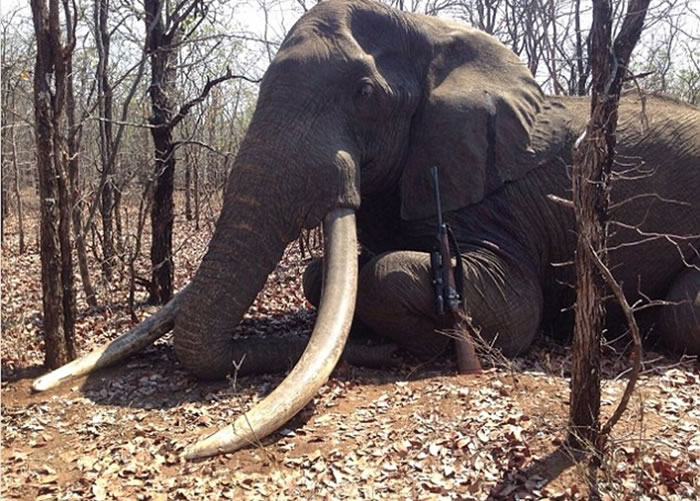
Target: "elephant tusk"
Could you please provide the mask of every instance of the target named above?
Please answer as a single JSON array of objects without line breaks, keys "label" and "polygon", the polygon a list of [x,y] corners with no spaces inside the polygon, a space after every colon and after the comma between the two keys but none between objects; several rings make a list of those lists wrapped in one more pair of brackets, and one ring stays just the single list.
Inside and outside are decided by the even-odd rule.
[{"label": "elephant tusk", "polygon": [[57,386],[67,380],[90,373],[114,363],[146,347],[165,334],[173,328],[175,318],[178,312],[188,285],[179,292],[164,306],[154,314],[123,335],[83,356],[35,380],[32,385],[32,390],[36,392],[44,391]]},{"label": "elephant tusk", "polygon": [[358,266],[357,261],[357,245],[354,210],[346,209],[336,209],[327,215],[324,221],[325,253],[324,285],[315,326],[308,344],[299,361],[278,387],[256,406],[238,418],[231,424],[190,446],[183,455],[188,459],[200,458],[233,451],[250,444],[258,444],[260,440],[275,431],[300,411],[314,396],[322,385],[326,382],[339,359],[347,339],[354,312],[357,289]]}]

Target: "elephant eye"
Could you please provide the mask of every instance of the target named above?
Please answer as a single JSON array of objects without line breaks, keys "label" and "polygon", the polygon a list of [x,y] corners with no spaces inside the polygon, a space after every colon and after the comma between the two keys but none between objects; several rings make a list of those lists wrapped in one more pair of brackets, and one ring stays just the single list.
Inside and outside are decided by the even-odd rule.
[{"label": "elephant eye", "polygon": [[357,89],[356,93],[357,97],[364,98],[368,98],[372,97],[375,93],[375,89],[374,85],[370,82],[365,81],[360,83]]}]

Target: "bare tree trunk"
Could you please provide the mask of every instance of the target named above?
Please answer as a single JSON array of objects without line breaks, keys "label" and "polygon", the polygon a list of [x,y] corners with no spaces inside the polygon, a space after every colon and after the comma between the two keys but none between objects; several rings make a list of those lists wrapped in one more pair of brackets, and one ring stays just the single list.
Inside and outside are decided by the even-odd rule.
[{"label": "bare tree trunk", "polygon": [[[20,190],[20,177],[21,175],[17,155],[15,123],[8,123],[8,109],[16,110],[16,101],[15,103],[16,90],[10,86],[10,79],[8,78],[3,81],[3,101],[4,105],[2,109],[2,160],[3,170],[7,165],[7,148],[9,143],[12,160],[12,170],[14,175],[13,192],[16,203],[16,210],[18,222],[19,252],[22,255],[25,251],[25,243],[23,213],[23,209]],[[5,218],[10,215],[10,198],[9,196],[7,182],[2,182],[2,240],[4,241]],[[7,71],[5,64],[5,49],[3,46],[3,72]],[[6,169],[4,174],[7,175]]]},{"label": "bare tree trunk", "polygon": [[176,79],[176,49],[179,29],[175,27],[166,32],[161,13],[162,3],[157,0],[145,0],[146,15],[147,43],[150,52],[151,72],[151,84],[149,90],[151,101],[151,131],[155,149],[155,169],[153,199],[151,214],[152,241],[150,253],[152,268],[149,304],[164,304],[173,296],[173,280],[174,270],[172,261],[173,199],[175,162],[171,124],[173,109],[172,97],[174,93],[173,85]]},{"label": "bare tree trunk", "polygon": [[577,243],[575,259],[576,287],[575,328],[573,342],[569,442],[579,448],[584,449],[587,444],[595,444],[600,427],[600,338],[604,325],[605,310],[602,301],[605,288],[600,276],[593,264],[588,249],[589,245],[605,263],[606,236],[605,221],[608,203],[607,177],[604,182],[603,168],[606,149],[600,147],[600,141],[603,137],[589,137],[589,132],[600,135],[598,131],[599,123],[588,127],[583,140],[590,144],[579,144],[574,151],[573,187],[575,216],[577,231]]},{"label": "bare tree trunk", "polygon": [[550,77],[552,81],[552,88],[555,95],[560,95],[561,93],[562,87],[558,79],[557,57],[556,52],[556,44],[559,42],[557,38],[557,21],[555,0],[549,0],[549,14],[552,31],[551,39],[549,42],[549,60]]},{"label": "bare tree trunk", "polygon": [[7,192],[5,184],[2,184],[2,190],[0,194],[0,204],[2,208],[0,219],[0,243],[4,243],[5,225],[5,220],[9,215],[9,209],[8,202],[9,198]]},{"label": "bare tree trunk", "polygon": [[[173,13],[168,13],[166,27],[163,20],[162,11],[163,3],[158,0],[145,0],[146,44],[150,55],[151,71],[151,83],[149,90],[151,101],[151,131],[155,149],[155,171],[151,223],[152,233],[151,256],[152,271],[149,300],[150,304],[164,304],[172,297],[174,269],[172,250],[172,239],[174,216],[173,194],[174,190],[175,150],[172,134],[175,127],[197,103],[201,103],[216,85],[234,78],[243,78],[228,71],[225,75],[207,81],[200,95],[184,104],[175,113],[174,102],[178,48],[183,36],[189,36],[205,18],[207,9],[200,9],[201,4],[198,0],[180,2]],[[194,21],[194,26],[183,31],[183,22],[188,19]]]},{"label": "bare tree trunk", "polygon": [[174,270],[172,260],[172,239],[174,216],[173,208],[174,175],[175,161],[172,146],[172,138],[170,129],[165,129],[155,132],[157,130],[152,128],[156,150],[156,177],[154,182],[153,201],[151,208],[151,222],[152,238],[150,255],[152,267],[151,294],[149,298],[149,304],[164,304],[173,296],[173,278]]},{"label": "bare tree trunk", "polygon": [[[197,194],[196,205],[196,229],[199,229],[201,200],[200,195],[202,188],[205,192],[205,197],[207,200],[216,189],[208,189],[216,183],[211,178],[218,170],[218,157],[214,151],[209,151],[205,153],[205,160],[198,165],[202,168],[201,176],[198,168],[195,174],[195,190]],[[207,125],[207,140],[210,145],[215,144],[216,140],[217,118],[218,114],[215,110],[219,109],[221,96],[219,91],[211,92],[209,108],[206,115]],[[236,110],[238,103],[237,99],[233,108]],[[238,93],[240,95],[240,87]]]},{"label": "bare tree trunk", "polygon": [[579,448],[593,447],[596,462],[603,452],[600,434],[600,340],[604,319],[603,296],[606,290],[599,266],[606,264],[606,242],[610,181],[616,142],[617,113],[622,82],[631,53],[640,35],[649,0],[630,0],[621,30],[613,45],[611,40],[612,10],[610,0],[594,0],[590,53],[593,81],[592,89],[591,116],[585,132],[577,142],[574,151],[573,186],[574,208],[577,230],[577,248],[575,262],[577,277],[577,298],[576,302],[571,393],[569,443]]},{"label": "bare tree trunk", "polygon": [[146,219],[149,208],[148,206],[151,202],[151,198],[149,197],[150,185],[144,187],[140,200],[137,213],[136,228],[136,232],[133,250],[127,261],[129,273],[129,291],[127,303],[132,321],[137,322],[139,321],[135,311],[135,289],[137,279],[135,269],[135,262],[140,254],[141,250],[143,231],[146,223]]},{"label": "bare tree trunk", "polygon": [[102,268],[104,279],[111,282],[113,267],[115,253],[113,243],[113,222],[112,218],[114,202],[113,199],[113,187],[111,179],[111,174],[107,174],[107,182],[102,186],[101,195],[100,213],[102,222],[102,246],[103,250],[102,263]]},{"label": "bare tree trunk", "polygon": [[[79,158],[81,133],[76,123],[76,107],[73,83],[72,49],[66,53],[66,111],[68,126],[67,143],[69,159],[67,164],[70,189],[70,197],[73,231],[81,281],[88,306],[95,309],[97,305],[96,294],[89,273],[82,221],[82,205],[80,183],[80,171]],[[71,45],[75,44],[75,29],[73,17],[67,0],[63,0],[63,6],[66,19],[67,33],[67,43]]]},{"label": "bare tree trunk", "polygon": [[[574,14],[575,32],[575,51],[577,74],[578,78],[576,92],[577,95],[582,96],[586,95],[587,80],[590,72],[590,63],[586,61],[586,56],[585,56],[581,29],[580,20],[580,0],[575,0],[575,10]],[[590,39],[590,35],[587,40],[587,43]]]},{"label": "bare tree trunk", "polygon": [[114,193],[114,208],[113,215],[114,213],[115,231],[115,244],[116,248],[119,252],[123,252],[123,235],[121,211],[122,188],[115,186]]},{"label": "bare tree trunk", "polygon": [[[23,254],[26,248],[25,245],[24,224],[23,217],[23,205],[21,197],[20,182],[20,173],[19,164],[17,161],[16,140],[14,126],[10,127],[10,143],[13,162],[14,178],[14,192],[16,203],[16,208],[18,223],[19,245],[19,253]],[[3,210],[9,200],[7,198],[3,198]]]},{"label": "bare tree trunk", "polygon": [[194,168],[194,187],[193,185],[194,192],[194,212],[195,228],[199,231],[200,217],[200,183],[199,168]]},{"label": "bare tree trunk", "polygon": [[99,122],[100,140],[100,154],[104,180],[101,191],[101,216],[103,229],[102,238],[103,255],[102,268],[104,277],[107,281],[111,281],[115,255],[114,249],[113,228],[114,185],[113,181],[114,161],[114,146],[112,130],[113,115],[112,110],[113,94],[108,74],[110,49],[110,37],[108,25],[109,0],[95,0],[94,9],[95,36],[98,56],[96,75],[98,90],[98,100],[101,118]]},{"label": "bare tree trunk", "polygon": [[80,193],[78,180],[73,178],[74,175],[79,176],[74,169],[75,167],[70,165],[71,161],[69,164],[69,173],[73,206],[72,215],[73,229],[80,277],[87,303],[89,307],[94,308],[98,306],[96,294],[91,281],[88,264],[87,254],[82,227],[82,203],[80,199]]},{"label": "bare tree trunk", "polygon": [[[0,150],[0,162],[3,173],[7,180],[7,172],[6,167],[8,163],[6,150],[8,139],[8,134],[11,128],[14,137],[14,124],[8,124],[8,99],[11,94],[14,98],[14,92],[11,92],[10,81],[6,76],[2,82],[1,100],[3,104],[0,115],[0,122],[2,126],[0,134],[0,143],[3,147]],[[4,243],[5,227],[5,220],[9,215],[9,198],[7,188],[7,183],[1,183],[0,190],[0,242]],[[1,56],[1,70],[4,75],[7,75],[10,66],[6,63],[6,37],[4,32],[1,46],[0,44]],[[16,159],[14,162],[16,168]]]},{"label": "bare tree trunk", "polygon": [[185,214],[187,222],[193,219],[192,211],[191,192],[192,179],[191,172],[191,165],[188,160],[185,167]]},{"label": "bare tree trunk", "polygon": [[600,99],[605,92],[604,87],[610,64],[607,49],[611,42],[611,8],[608,0],[595,0],[591,32],[592,39],[589,56],[593,70],[593,92],[590,119],[583,136],[576,143],[573,154],[573,197],[577,234],[577,242],[575,258],[576,282],[576,298],[571,387],[569,443],[580,450],[595,448],[600,430],[600,342],[605,320],[605,309],[602,300],[605,293],[604,282],[593,261],[590,250],[606,263],[607,210],[609,202],[609,177],[614,145],[608,150],[606,110]]},{"label": "bare tree trunk", "polygon": [[45,0],[31,0],[37,47],[34,78],[35,127],[40,195],[41,219],[40,228],[41,242],[43,324],[45,335],[45,365],[49,368],[56,368],[75,358],[76,352],[74,341],[74,311],[73,276],[70,241],[70,203],[66,182],[66,150],[62,134],[65,100],[65,75],[64,50],[61,41],[58,0],[49,0],[48,7]]}]

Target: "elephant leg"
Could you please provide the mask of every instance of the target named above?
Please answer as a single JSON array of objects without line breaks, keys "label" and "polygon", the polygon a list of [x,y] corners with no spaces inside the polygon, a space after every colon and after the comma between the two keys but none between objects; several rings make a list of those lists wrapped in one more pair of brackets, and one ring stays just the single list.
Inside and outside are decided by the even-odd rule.
[{"label": "elephant leg", "polygon": [[428,359],[445,352],[449,345],[449,338],[435,330],[440,321],[434,311],[434,303],[430,273],[429,254],[407,251],[397,251],[381,254],[372,260],[360,270],[356,311],[356,315],[377,334],[388,338],[422,358]]},{"label": "elephant leg", "polygon": [[[357,304],[351,334],[353,338],[368,334],[384,336],[422,357],[432,357],[445,351],[448,345],[449,338],[434,331],[437,320],[432,311],[432,294],[430,286],[423,291],[423,282],[411,286],[412,272],[403,273],[407,270],[401,270],[402,283],[388,284],[395,279],[384,281],[373,278],[378,274],[375,263],[382,263],[386,261],[373,259],[360,269]],[[323,260],[319,258],[311,261],[305,269],[302,280],[305,297],[313,306],[317,307],[321,292]],[[407,309],[415,314],[393,316],[386,313],[386,308],[393,308],[403,313]],[[408,333],[408,335],[397,337],[393,333]],[[403,292],[407,293],[403,301],[399,297]],[[425,292],[425,297],[421,297],[421,292]],[[369,319],[371,323],[366,323],[364,319]],[[385,294],[392,297],[381,297]],[[390,253],[398,255],[403,253]],[[373,304],[376,299],[378,304]]]},{"label": "elephant leg", "polygon": [[[448,349],[450,338],[438,331],[444,321],[435,314],[429,253],[397,250],[377,256],[360,270],[356,315],[378,334],[388,337],[421,357],[431,357]],[[463,254],[465,306],[475,328],[484,340],[500,350],[507,356],[512,357],[528,349],[539,327],[542,314],[542,296],[539,284],[535,277],[531,277],[519,267],[507,266],[500,258],[475,252]]]},{"label": "elephant leg", "polygon": [[[320,301],[323,278],[323,258],[313,258],[306,267],[302,276],[302,284],[304,296],[313,307],[318,308]],[[356,341],[362,341],[374,336],[371,330],[358,318],[356,313],[352,325],[350,334],[352,339]],[[360,269],[370,259],[362,254],[358,259]]]},{"label": "elephant leg", "polygon": [[[311,260],[305,268],[302,278],[302,285],[305,298],[317,309],[320,301],[323,277],[323,258],[319,257]],[[372,255],[363,249],[362,253],[358,257],[358,269],[360,269],[372,259]]]},{"label": "elephant leg", "polygon": [[689,268],[684,270],[674,279],[665,299],[672,304],[660,307],[658,321],[661,338],[664,344],[675,351],[695,355],[700,355],[700,270],[693,268]]}]

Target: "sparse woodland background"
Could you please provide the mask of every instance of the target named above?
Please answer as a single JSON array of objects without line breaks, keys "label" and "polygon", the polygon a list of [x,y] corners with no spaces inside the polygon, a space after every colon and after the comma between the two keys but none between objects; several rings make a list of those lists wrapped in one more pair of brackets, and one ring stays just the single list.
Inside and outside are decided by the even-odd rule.
[{"label": "sparse woodland background", "polygon": [[[196,230],[211,231],[228,172],[255,105],[257,83],[289,27],[312,3],[304,1],[187,0],[179,3],[67,0],[59,4],[64,54],[71,58],[66,114],[59,133],[67,151],[66,173],[70,176],[71,219],[78,276],[74,286],[90,307],[112,302],[114,272],[131,275],[129,306],[145,291],[151,304],[161,304],[172,295],[173,268],[177,265],[178,249],[172,245],[172,226],[181,214]],[[591,2],[577,0],[399,1],[388,2],[400,9],[454,18],[494,34],[521,57],[548,93],[586,96],[590,91],[590,67],[587,54],[591,19]],[[1,23],[2,56],[2,222],[11,221],[19,252],[36,243],[37,233],[31,222],[38,209],[38,177],[32,94],[36,43],[28,6],[4,1]],[[700,4],[695,0],[670,0],[651,4],[640,43],[633,56],[632,72],[638,77],[626,83],[627,87],[667,93],[693,104],[700,102]],[[151,270],[139,275],[133,265],[141,258],[149,259]],[[625,2],[614,2],[614,19],[621,21]],[[87,258],[98,261],[99,273],[88,272]],[[157,10],[162,22],[151,25],[144,21]],[[174,216],[168,208],[173,192],[176,201]]]},{"label": "sparse woodland background", "polygon": [[[172,368],[172,354],[152,350],[123,374],[118,386],[97,381],[81,395],[71,393],[50,409],[62,417],[50,426],[41,400],[17,396],[6,383],[37,375],[42,363],[58,366],[72,354],[46,354],[39,260],[41,145],[36,142],[34,98],[37,42],[29,2],[3,1],[0,19],[2,127],[1,147],[2,225],[2,361],[3,403],[3,495],[20,499],[95,498],[188,499],[223,495],[266,498],[296,482],[286,496],[325,497],[347,492],[347,498],[440,498],[459,486],[476,500],[486,494],[507,499],[526,487],[541,498],[576,499],[583,495],[569,476],[553,489],[540,486],[530,462],[564,426],[560,420],[535,417],[537,413],[565,416],[559,396],[570,363],[564,350],[538,351],[508,367],[512,373],[459,386],[450,380],[421,381],[418,386],[391,384],[364,373],[331,383],[316,400],[319,407],[335,407],[338,394],[346,394],[347,427],[332,430],[328,409],[309,424],[313,445],[290,452],[301,439],[291,431],[270,452],[242,452],[239,464],[222,457],[205,465],[182,465],[177,458],[183,432],[195,436],[206,426],[225,421],[228,410],[218,396],[240,405],[255,397],[256,388],[236,389],[236,381],[204,385],[190,394],[188,374]],[[58,9],[63,68],[63,114],[53,130],[62,158],[65,219],[56,247],[69,246],[63,257],[73,268],[59,285],[73,288],[76,297],[62,304],[75,331],[74,352],[79,354],[121,333],[147,314],[149,305],[163,304],[195,271],[216,223],[227,176],[255,106],[258,82],[289,28],[314,0],[179,0],[51,0]],[[635,399],[621,441],[615,443],[601,482],[614,499],[692,499],[700,469],[700,385],[697,362],[684,360],[642,373],[640,384],[655,388]],[[386,2],[397,8],[457,19],[491,33],[517,53],[549,94],[591,95],[591,69],[588,59],[592,8],[590,0],[397,0]],[[700,0],[652,0],[624,88],[666,93],[700,106]],[[244,333],[275,332],[306,333],[312,316],[299,291],[298,278],[305,259],[319,247],[318,233],[304,234],[273,274],[238,330]],[[619,397],[626,360],[604,360],[603,411]],[[474,438],[439,419],[441,412],[468,423],[476,422],[469,410],[480,413],[479,432]],[[335,433],[344,444],[321,457],[314,447]],[[614,33],[619,29],[627,2],[614,1]],[[460,480],[462,460],[481,481]],[[111,424],[133,420],[138,423],[126,432],[110,429]],[[411,466],[409,450],[424,448],[424,456]],[[466,395],[479,395],[485,407],[471,408]],[[646,417],[645,400],[665,420]],[[352,477],[359,491],[336,490]],[[534,368],[546,376],[511,375]],[[126,440],[125,448],[108,448],[113,439]],[[243,476],[222,481],[243,464]],[[153,414],[152,408],[177,409],[176,413]],[[49,93],[57,91],[58,80],[45,82]],[[503,403],[496,412],[485,405],[496,399]],[[374,386],[355,392],[354,381]],[[169,377],[152,374],[154,363]],[[421,405],[416,393],[433,396]],[[413,429],[414,436],[401,436],[401,429]],[[643,442],[651,435],[665,444]],[[49,446],[59,436],[64,446]],[[406,412],[385,412],[393,406]]]}]

